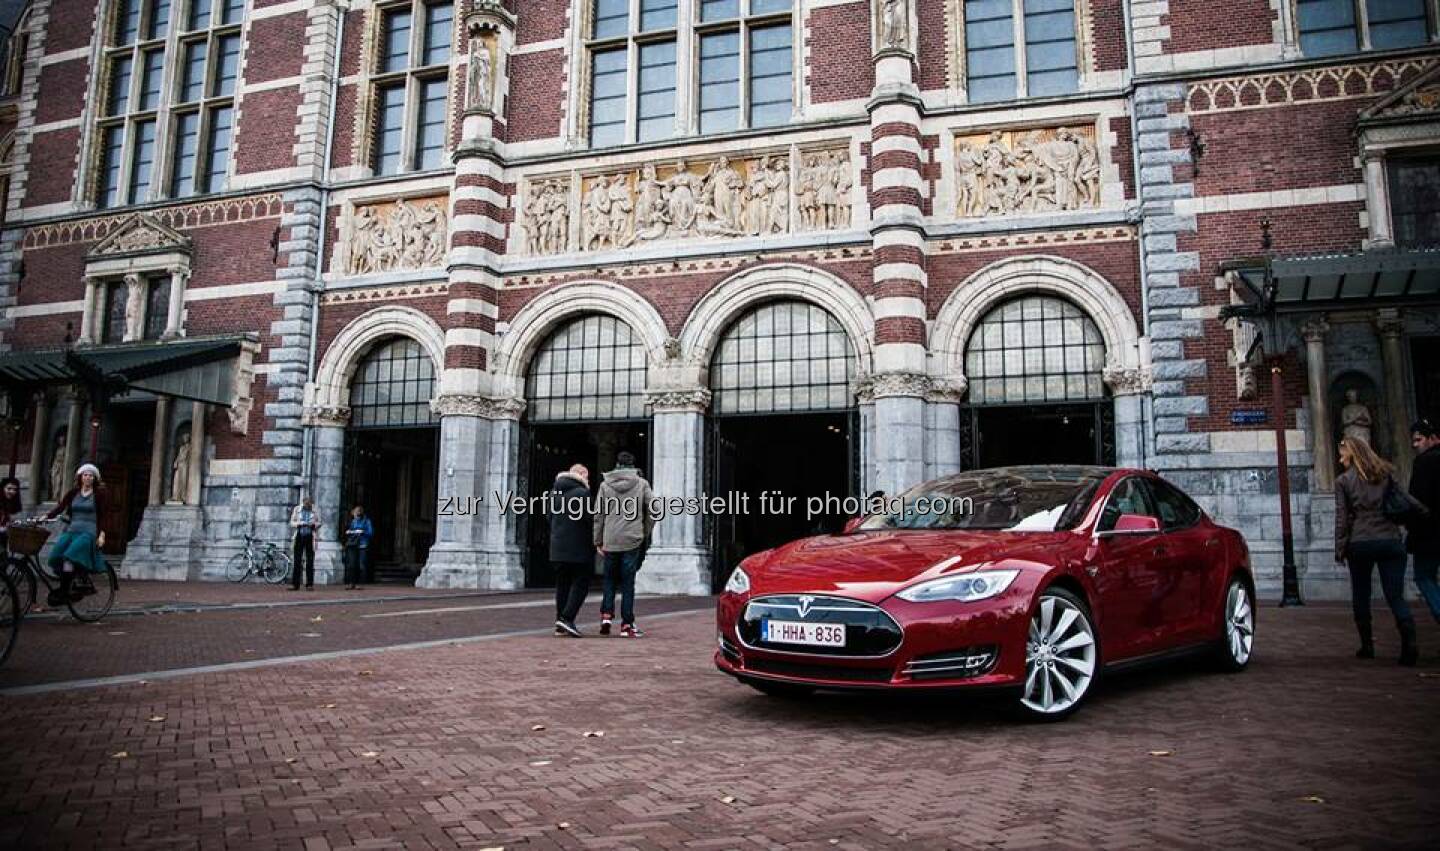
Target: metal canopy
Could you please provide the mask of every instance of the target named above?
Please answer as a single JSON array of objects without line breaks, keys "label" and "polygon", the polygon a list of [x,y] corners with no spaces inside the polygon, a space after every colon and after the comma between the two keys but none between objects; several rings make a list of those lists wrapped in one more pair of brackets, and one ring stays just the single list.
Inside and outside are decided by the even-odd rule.
[{"label": "metal canopy", "polygon": [[235,398],[234,374],[236,361],[250,337],[246,335],[227,336],[159,342],[155,341],[69,349],[40,350],[0,354],[0,383],[14,396],[47,385],[80,383],[104,389],[106,395],[119,395],[136,389],[161,395],[224,406],[230,406]]},{"label": "metal canopy", "polygon": [[1389,307],[1410,304],[1440,303],[1440,248],[1373,251],[1360,253],[1238,260],[1224,265],[1223,270],[1236,272],[1247,286],[1246,303],[1223,308],[1222,316],[1255,316],[1274,313],[1289,313],[1369,307]]}]

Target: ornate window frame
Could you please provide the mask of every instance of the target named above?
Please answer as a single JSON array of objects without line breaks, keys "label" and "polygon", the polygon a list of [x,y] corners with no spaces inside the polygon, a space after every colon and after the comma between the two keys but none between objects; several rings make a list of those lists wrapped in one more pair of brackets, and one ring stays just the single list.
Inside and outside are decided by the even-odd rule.
[{"label": "ornate window frame", "polygon": [[1440,65],[1436,65],[1362,111],[1357,122],[1358,164],[1363,168],[1368,236],[1362,245],[1367,249],[1389,249],[1395,246],[1387,163],[1394,154],[1440,153]]},{"label": "ornate window frame", "polygon": [[[652,145],[670,142],[723,139],[732,134],[754,132],[743,115],[738,129],[702,135],[699,130],[699,105],[700,83],[699,53],[701,36],[716,26],[699,20],[701,0],[677,0],[675,32],[676,50],[676,127],[674,134],[662,140],[637,141],[635,114],[639,57],[627,59],[627,104],[626,141],[618,145],[594,149],[609,151],[636,145]],[[591,46],[596,40],[588,37],[592,29],[595,0],[571,0],[568,40],[569,101],[562,130],[568,149],[590,149]],[[791,90],[792,122],[804,118],[805,20],[809,12],[807,0],[793,0],[789,14],[791,33]],[[753,18],[764,18],[763,23],[775,24],[784,16],[784,12],[760,15],[741,14],[739,30],[749,32]],[[634,44],[646,42],[649,34],[636,32],[633,28],[626,36],[603,40],[607,43],[628,43],[631,54],[635,52]],[[742,70],[739,98],[743,114],[748,99],[748,74]],[[640,0],[630,0],[631,21],[638,21]],[[742,39],[741,68],[748,66],[748,42]],[[743,0],[742,11],[748,11],[749,0]]]},{"label": "ornate window frame", "polygon": [[[1300,47],[1300,41],[1298,0],[1272,0],[1272,6],[1277,6],[1282,20],[1277,22],[1283,31],[1284,51],[1287,58],[1307,58]],[[1367,0],[1349,0],[1355,8],[1355,20],[1360,44],[1355,50],[1337,54],[1327,54],[1312,58],[1321,59],[1375,52],[1377,48],[1372,47],[1368,18]],[[1423,0],[1427,16],[1428,44],[1433,45],[1440,42],[1440,0]],[[1398,49],[1405,50],[1422,49],[1423,45]]]},{"label": "ornate window frame", "polygon": [[[946,0],[947,42],[952,46],[947,55],[949,86],[960,103],[969,103],[966,51],[965,0]],[[1097,71],[1093,40],[1094,20],[1089,0],[1073,0],[1076,27],[1077,81],[1076,93],[1091,91],[1101,84],[1101,76]],[[1025,83],[1023,42],[1023,32],[1017,22],[1017,33],[1022,36],[1017,42],[1016,59],[1017,91],[1023,92]],[[989,106],[1030,101],[1040,97],[1018,94],[1015,99],[983,102]],[[1012,20],[1023,20],[1023,0],[1013,0]]]},{"label": "ornate window frame", "polygon": [[166,321],[161,340],[184,337],[184,294],[191,270],[193,248],[191,239],[147,214],[138,213],[129,217],[86,255],[84,272],[86,288],[78,345],[102,344],[107,313],[106,295],[114,282],[123,281],[128,294],[123,342],[136,342],[146,338],[149,281],[159,276],[168,276],[170,288]]},{"label": "ornate window frame", "polygon": [[[365,7],[361,41],[360,66],[356,75],[357,94],[352,149],[352,176],[360,178],[382,176],[374,164],[379,124],[379,101],[377,94],[381,84],[403,78],[406,89],[405,106],[406,115],[402,124],[402,168],[394,175],[420,175],[452,169],[449,158],[455,148],[459,114],[463,108],[457,93],[457,81],[463,76],[461,59],[466,55],[467,40],[464,11],[470,6],[464,0],[452,0],[452,24],[450,54],[445,66],[447,86],[445,152],[444,162],[440,168],[431,170],[413,169],[405,166],[413,152],[411,145],[419,99],[412,91],[418,78],[438,76],[438,66],[409,66],[398,72],[379,71],[380,53],[384,45],[384,17],[387,12],[408,7],[414,12],[430,4],[423,0],[375,0]],[[416,23],[421,19],[412,15],[411,50],[423,39],[423,28]]]}]

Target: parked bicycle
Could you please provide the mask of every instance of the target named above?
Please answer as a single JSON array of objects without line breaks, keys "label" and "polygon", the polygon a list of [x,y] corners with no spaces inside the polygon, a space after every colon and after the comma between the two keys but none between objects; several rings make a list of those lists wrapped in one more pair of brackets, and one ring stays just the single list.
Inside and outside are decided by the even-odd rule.
[{"label": "parked bicycle", "polygon": [[234,582],[243,582],[253,575],[271,584],[280,584],[290,577],[291,563],[290,557],[279,547],[272,543],[262,542],[253,536],[244,535],[245,545],[243,550],[233,556],[228,563],[226,572],[227,578]]},{"label": "parked bicycle", "polygon": [[[41,520],[13,520],[8,529],[9,554],[5,561],[5,575],[15,587],[18,599],[18,610],[21,616],[30,611],[37,599],[38,585],[44,585],[49,594],[59,594],[62,587],[60,578],[43,567],[38,556],[50,534]],[[112,565],[106,564],[104,572],[78,571],[72,582],[65,606],[76,619],[85,622],[98,621],[111,611],[118,592],[118,577]]]},{"label": "parked bicycle", "polygon": [[7,569],[0,573],[0,666],[4,663],[17,642],[20,625],[24,613],[21,609],[19,595]]}]

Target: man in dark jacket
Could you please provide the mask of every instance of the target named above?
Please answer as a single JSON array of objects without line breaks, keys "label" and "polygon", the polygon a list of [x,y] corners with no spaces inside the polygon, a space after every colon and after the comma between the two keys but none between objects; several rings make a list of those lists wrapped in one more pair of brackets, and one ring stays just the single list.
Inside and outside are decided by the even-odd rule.
[{"label": "man in dark jacket", "polygon": [[595,553],[591,540],[590,494],[587,468],[576,463],[569,470],[559,474],[547,496],[547,509],[550,524],[549,556],[556,575],[556,635],[583,637],[575,621],[588,593]]},{"label": "man in dark jacket", "polygon": [[1415,582],[1434,618],[1440,623],[1440,587],[1437,583],[1437,574],[1440,570],[1440,433],[1431,421],[1422,419],[1412,425],[1412,444],[1417,454],[1413,464],[1409,490],[1410,494],[1428,509],[1428,515],[1414,520],[1408,525],[1407,548],[1413,557]]}]

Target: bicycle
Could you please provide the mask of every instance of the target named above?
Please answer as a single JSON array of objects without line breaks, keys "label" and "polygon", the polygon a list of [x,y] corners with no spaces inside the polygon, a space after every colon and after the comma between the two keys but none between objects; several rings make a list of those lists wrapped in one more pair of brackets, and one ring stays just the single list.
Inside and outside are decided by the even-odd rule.
[{"label": "bicycle", "polygon": [[291,558],[279,547],[273,543],[263,542],[251,535],[244,535],[245,545],[243,550],[233,555],[227,564],[226,575],[229,580],[237,583],[246,581],[252,574],[271,584],[279,584],[289,579],[291,568]]},{"label": "bicycle", "polygon": [[[5,574],[16,588],[18,601],[17,609],[22,616],[35,605],[39,585],[44,584],[48,595],[59,594],[61,579],[42,567],[38,555],[50,535],[39,520],[16,520],[8,528],[9,553],[5,560]],[[118,593],[118,576],[108,562],[103,573],[80,569],[71,582],[70,593],[65,605],[76,619],[83,622],[97,622],[110,612]]]},{"label": "bicycle", "polygon": [[11,579],[8,571],[0,572],[0,666],[4,663],[17,642],[20,625],[24,613],[21,609],[19,595],[14,583]]}]

